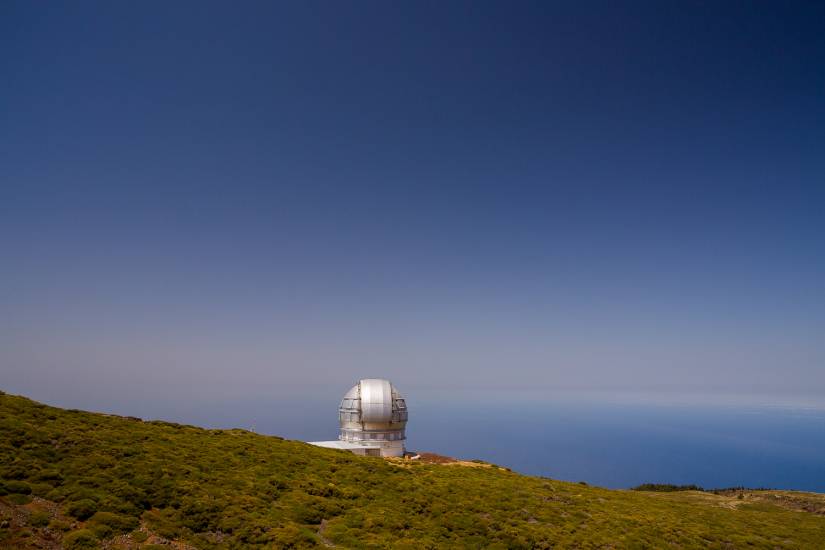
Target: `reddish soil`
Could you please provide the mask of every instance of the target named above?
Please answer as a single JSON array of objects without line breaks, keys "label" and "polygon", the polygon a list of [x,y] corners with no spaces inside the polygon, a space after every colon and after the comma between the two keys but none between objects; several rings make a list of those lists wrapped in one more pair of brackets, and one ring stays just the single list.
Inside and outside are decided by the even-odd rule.
[{"label": "reddish soil", "polygon": [[418,460],[426,463],[439,464],[446,464],[458,462],[458,460],[454,458],[427,452],[423,452],[418,455],[419,456]]}]

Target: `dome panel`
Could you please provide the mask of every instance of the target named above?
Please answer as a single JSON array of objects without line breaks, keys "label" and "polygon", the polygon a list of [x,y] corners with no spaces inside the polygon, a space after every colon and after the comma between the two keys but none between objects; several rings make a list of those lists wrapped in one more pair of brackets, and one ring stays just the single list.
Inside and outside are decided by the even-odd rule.
[{"label": "dome panel", "polygon": [[383,423],[392,421],[392,389],[389,381],[380,379],[365,379],[360,382],[361,398],[361,416],[363,422],[372,423]]}]

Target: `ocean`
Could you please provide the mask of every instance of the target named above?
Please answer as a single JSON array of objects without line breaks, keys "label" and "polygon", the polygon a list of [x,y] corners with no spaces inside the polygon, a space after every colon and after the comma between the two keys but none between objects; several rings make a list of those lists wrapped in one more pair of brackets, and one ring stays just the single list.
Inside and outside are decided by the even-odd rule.
[{"label": "ocean", "polygon": [[450,425],[431,409],[422,411],[408,431],[411,448],[422,448],[453,456],[483,459],[523,473],[614,488],[626,488],[645,483],[696,484],[708,489],[738,486],[825,491],[825,410],[782,407],[600,404],[584,402],[485,406],[452,411]]}]

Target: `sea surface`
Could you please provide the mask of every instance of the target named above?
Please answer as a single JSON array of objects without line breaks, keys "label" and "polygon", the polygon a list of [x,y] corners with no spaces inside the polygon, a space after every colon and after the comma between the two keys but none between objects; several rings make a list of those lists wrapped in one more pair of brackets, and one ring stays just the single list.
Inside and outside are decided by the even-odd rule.
[{"label": "sea surface", "polygon": [[[410,418],[407,431],[408,448],[468,459],[482,459],[525,473],[613,488],[627,488],[643,483],[696,484],[706,488],[740,486],[825,491],[825,405],[800,403],[786,404],[763,400],[654,398],[611,394],[605,395],[479,394],[420,390],[408,395]],[[308,392],[306,396],[197,402],[184,396],[175,401],[115,401],[93,405],[75,402],[61,405],[175,421],[209,427],[235,427],[306,441],[336,439],[338,396]]]},{"label": "sea surface", "polygon": [[411,446],[437,450],[448,455],[484,459],[524,473],[615,488],[625,488],[648,482],[699,485],[706,488],[740,486],[825,491],[825,411],[768,407],[679,406],[582,403],[550,404],[509,407],[505,404],[455,411],[452,431],[430,409],[419,414],[418,423],[409,428]]}]

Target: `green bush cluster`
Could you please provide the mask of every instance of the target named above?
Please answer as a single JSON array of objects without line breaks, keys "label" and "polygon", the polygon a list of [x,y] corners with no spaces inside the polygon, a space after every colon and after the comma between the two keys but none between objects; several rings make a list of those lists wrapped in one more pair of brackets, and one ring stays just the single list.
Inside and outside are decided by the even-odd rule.
[{"label": "green bush cluster", "polygon": [[67,514],[81,520],[84,520],[89,518],[95,514],[97,510],[97,505],[94,500],[87,498],[82,498],[78,500],[72,500],[67,503],[65,507],[65,510]]},{"label": "green bush cluster", "polygon": [[117,534],[127,533],[137,528],[140,522],[137,517],[108,512],[96,512],[90,519],[88,524],[97,537],[101,539],[105,539]]},{"label": "green bush cluster", "polygon": [[205,430],[190,426],[55,409],[18,397],[0,394],[0,492],[5,503],[28,499],[34,494],[58,503],[63,513],[81,523],[72,532],[66,522],[50,523],[64,533],[64,548],[94,548],[117,534],[133,533],[134,540],[147,540],[141,524],[158,536],[187,543],[198,548],[301,548],[331,544],[344,548],[448,548],[665,547],[700,548],[709,546],[814,547],[825,538],[825,524],[819,516],[773,508],[769,514],[762,508],[734,510],[707,501],[724,496],[696,495],[681,490],[654,496],[641,491],[612,491],[580,484],[523,476],[486,463],[462,466],[367,458],[240,430]]},{"label": "green bush cluster", "polygon": [[67,534],[63,538],[63,547],[67,550],[72,550],[95,549],[99,548],[99,543],[98,539],[91,531],[84,529],[80,529]]},{"label": "green bush cluster", "polygon": [[638,491],[668,492],[685,491],[705,491],[702,487],[693,484],[687,485],[661,484],[645,483],[632,488],[633,490]]},{"label": "green bush cluster", "polygon": [[47,527],[50,522],[50,517],[47,512],[39,511],[35,511],[30,515],[28,523],[33,527],[38,528]]},{"label": "green bush cluster", "polygon": [[32,499],[29,495],[19,494],[14,493],[7,496],[7,500],[13,504],[20,505],[24,505],[30,503]]},{"label": "green bush cluster", "polygon": [[16,494],[27,495],[32,493],[31,486],[27,483],[22,481],[14,480],[11,480],[3,482],[2,487],[6,494]]}]

